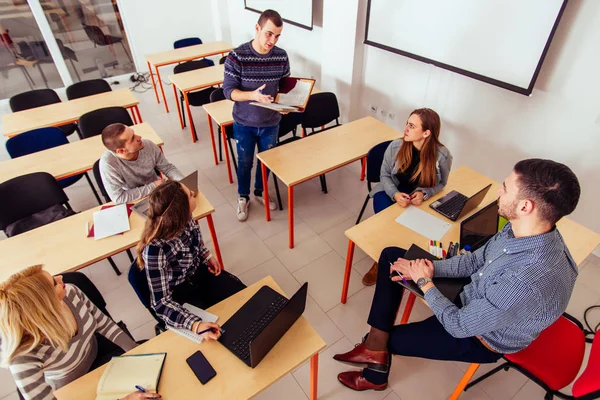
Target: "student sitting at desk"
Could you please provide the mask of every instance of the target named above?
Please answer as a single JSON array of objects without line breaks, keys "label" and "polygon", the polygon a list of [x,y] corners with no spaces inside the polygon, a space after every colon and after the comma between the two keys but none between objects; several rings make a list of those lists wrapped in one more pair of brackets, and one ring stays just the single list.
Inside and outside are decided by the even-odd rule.
[{"label": "student sitting at desk", "polygon": [[[61,276],[52,277],[49,273],[43,270],[41,265],[36,265],[13,275],[0,285],[0,350],[2,366],[9,366],[20,393],[25,399],[42,400],[55,399],[52,392],[110,360],[110,356],[117,356],[134,348],[137,344],[117,325],[96,307],[86,295],[76,286],[64,284]],[[158,394],[135,392],[121,400],[137,400],[151,398],[160,398]],[[103,336],[97,338],[95,332]]]},{"label": "student sitting at desk", "polygon": [[[393,141],[386,150],[380,173],[380,182],[371,192],[375,214],[395,203],[406,209],[410,204],[418,206],[425,200],[439,192],[447,183],[448,178],[452,163],[452,156],[450,152],[439,140],[441,125],[440,117],[434,110],[427,108],[421,108],[413,111],[409,116],[404,129],[404,138]],[[375,262],[369,271],[363,277],[362,281],[364,285],[370,286],[376,283],[377,275],[377,262]]]},{"label": "student sitting at desk", "polygon": [[185,177],[173,164],[169,163],[160,149],[157,145],[136,135],[133,129],[123,124],[116,123],[108,126],[101,133],[103,143],[107,149],[101,158],[99,164],[102,181],[109,196],[114,203],[120,204],[134,201],[149,195],[152,190],[164,182],[157,174],[156,169],[171,179],[180,180]]},{"label": "student sitting at desk", "polygon": [[[580,188],[577,178],[568,167],[550,160],[531,159],[518,162],[499,190],[499,214],[510,221],[504,228],[474,253],[433,262],[422,260],[410,261],[403,259],[406,250],[395,248],[385,248],[380,257],[380,270],[368,320],[371,329],[361,344],[349,352],[334,356],[335,360],[353,363],[365,363],[369,366],[361,371],[350,371],[339,374],[338,378],[341,383],[354,390],[386,389],[392,354],[432,359],[480,363],[494,363],[503,355],[517,352],[525,348],[565,312],[578,274],[577,268],[555,224],[560,219],[574,210],[579,200]],[[399,271],[405,278],[415,281],[424,294],[425,300],[435,315],[423,321],[393,326],[403,291],[402,287],[396,283],[401,277],[390,278],[391,271]],[[471,283],[465,286],[454,304],[440,292],[432,281],[432,277],[471,277]]]},{"label": "student sitting at desk", "polygon": [[215,329],[202,335],[207,339],[218,339],[220,333],[218,324],[204,322],[181,306],[186,302],[204,309],[213,305],[245,288],[244,284],[236,277],[222,270],[218,261],[204,244],[199,227],[190,214],[196,207],[195,194],[178,181],[168,181],[154,190],[149,197],[150,209],[141,240],[137,247],[139,256],[137,261],[141,269],[145,268],[151,295],[151,307],[160,318],[169,326],[191,330],[196,333],[209,328]]}]

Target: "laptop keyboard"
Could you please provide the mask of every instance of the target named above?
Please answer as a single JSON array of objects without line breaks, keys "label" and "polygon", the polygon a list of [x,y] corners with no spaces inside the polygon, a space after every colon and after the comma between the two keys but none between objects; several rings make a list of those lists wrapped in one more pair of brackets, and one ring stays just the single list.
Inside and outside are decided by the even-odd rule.
[{"label": "laptop keyboard", "polygon": [[279,312],[287,303],[288,300],[284,297],[279,297],[270,304],[266,312],[262,316],[247,327],[232,344],[229,348],[231,351],[243,360],[249,360],[250,356],[250,349],[249,344],[262,330]]},{"label": "laptop keyboard", "polygon": [[445,215],[454,217],[454,216],[458,215],[466,203],[469,198],[460,193],[458,193],[448,200],[439,205],[436,209],[438,211]]}]

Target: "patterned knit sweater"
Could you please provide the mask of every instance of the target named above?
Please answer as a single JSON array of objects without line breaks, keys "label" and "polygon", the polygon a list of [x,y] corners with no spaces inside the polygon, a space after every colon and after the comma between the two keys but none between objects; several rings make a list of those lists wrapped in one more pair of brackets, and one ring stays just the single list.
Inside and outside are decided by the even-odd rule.
[{"label": "patterned knit sweater", "polygon": [[[256,52],[253,48],[251,42],[247,42],[230,52],[226,60],[223,86],[225,97],[231,100],[231,94],[234,89],[245,91],[253,91],[265,84],[263,91],[264,95],[271,95],[274,99],[279,89],[279,83],[281,79],[290,75],[290,67],[287,53],[281,48],[274,46],[269,53],[263,55]],[[243,125],[254,127],[267,127],[277,125],[281,118],[281,114],[275,111],[251,105],[247,102],[235,102],[233,113],[234,121]]]}]

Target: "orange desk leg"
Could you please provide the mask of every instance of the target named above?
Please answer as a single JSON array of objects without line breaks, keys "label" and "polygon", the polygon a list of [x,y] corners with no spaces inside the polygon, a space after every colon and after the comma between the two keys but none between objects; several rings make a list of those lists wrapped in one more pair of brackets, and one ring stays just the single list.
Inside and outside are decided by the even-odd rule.
[{"label": "orange desk leg", "polygon": [[318,384],[318,352],[311,357],[310,366],[310,400],[317,400]]},{"label": "orange desk leg", "polygon": [[461,379],[461,380],[450,397],[449,396],[449,400],[457,400],[464,390],[464,389],[471,379],[479,367],[481,365],[476,363],[472,363]]},{"label": "orange desk leg", "polygon": [[183,92],[185,104],[188,116],[189,123],[192,137],[192,141],[195,143],[197,140],[197,136],[195,131],[195,127],[192,118],[191,109],[189,104],[188,93],[189,92]]},{"label": "orange desk leg", "polygon": [[207,215],[207,221],[214,247],[217,259],[221,265],[222,269],[225,269],[219,246],[217,237],[212,217],[212,214]]},{"label": "orange desk leg", "polygon": [[151,78],[152,84],[155,94],[157,103],[160,103],[160,98],[159,100],[158,92],[156,86],[152,69],[152,67],[149,62],[147,62],[149,73]]},{"label": "orange desk leg", "polygon": [[157,77],[158,84],[160,88],[162,96],[165,106],[165,108],[168,114],[169,110],[168,105],[164,90],[158,67],[155,67],[155,69]]},{"label": "orange desk leg", "polygon": [[414,303],[416,299],[416,295],[411,292],[410,291],[407,301],[402,317],[400,324],[405,324],[408,322]]},{"label": "orange desk leg", "polygon": [[306,132],[305,128],[302,128],[301,136],[302,138],[306,137]]},{"label": "orange desk leg", "polygon": [[[222,125],[220,129],[222,135],[222,139],[223,147],[225,152],[225,156],[228,173],[229,183],[232,184],[233,182],[231,167],[229,157],[229,151],[227,143],[227,139],[225,129]],[[232,154],[231,156],[233,157],[236,155]],[[210,116],[207,117],[210,119]],[[212,129],[212,125],[211,123],[211,127]]]},{"label": "orange desk leg", "polygon": [[135,105],[133,108],[137,113],[139,123],[143,123],[143,122],[140,111],[138,105]]},{"label": "orange desk leg", "polygon": [[[214,157],[215,165],[218,165],[219,163],[217,156],[216,146],[213,129],[212,122],[212,120],[208,114],[207,115],[207,119],[209,127],[209,131],[213,152]],[[230,183],[231,181],[231,173],[230,175]]]},{"label": "orange desk leg", "polygon": [[131,112],[132,119],[134,123],[134,124],[138,124],[137,117],[135,111],[133,107],[131,107],[130,109],[129,107],[130,114]]},{"label": "orange desk leg", "polygon": [[288,186],[288,208],[289,242],[289,248],[294,248],[294,197],[293,192],[294,186]]},{"label": "orange desk leg", "polygon": [[175,102],[177,106],[178,116],[179,116],[181,129],[184,129],[184,126],[182,112],[180,105],[180,101],[179,101],[177,92],[177,88],[173,83],[172,87],[173,87]]},{"label": "orange desk leg", "polygon": [[363,181],[364,181],[366,173],[366,157],[365,157],[361,159],[361,173],[360,180]]},{"label": "orange desk leg", "polygon": [[267,176],[266,167],[261,161],[261,167],[263,186],[263,196],[265,204],[265,209],[266,219],[267,223],[270,220],[269,197],[268,192],[268,183]]},{"label": "orange desk leg", "polygon": [[346,261],[346,265],[344,278],[342,290],[341,303],[344,304],[346,303],[350,277],[351,273],[353,259],[355,244],[352,240],[349,240]]}]

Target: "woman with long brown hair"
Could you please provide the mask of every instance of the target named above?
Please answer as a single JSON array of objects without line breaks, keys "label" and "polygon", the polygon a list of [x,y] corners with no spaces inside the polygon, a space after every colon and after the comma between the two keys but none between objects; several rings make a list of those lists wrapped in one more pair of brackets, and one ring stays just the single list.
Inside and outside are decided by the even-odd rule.
[{"label": "woman with long brown hair", "polygon": [[216,323],[204,322],[181,305],[187,303],[206,309],[246,287],[237,277],[222,270],[220,264],[205,245],[198,224],[192,219],[192,213],[196,206],[195,194],[178,181],[169,181],[155,188],[149,198],[149,211],[141,240],[137,246],[139,268],[145,269],[151,295],[151,306],[157,316],[170,326],[190,330],[196,333],[208,329],[213,329],[203,334],[204,339],[216,340],[220,335],[220,327]]},{"label": "woman with long brown hair", "polygon": [[[447,183],[448,177],[452,163],[452,156],[450,152],[439,140],[441,125],[440,117],[434,110],[427,108],[421,108],[411,112],[405,126],[403,139],[394,140],[388,147],[385,153],[380,175],[380,182],[371,192],[375,214],[395,203],[404,208],[411,205],[419,206],[423,201],[439,192]],[[374,263],[371,269],[363,278],[363,283],[368,286],[375,284],[377,276],[377,263]]]}]

